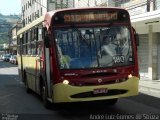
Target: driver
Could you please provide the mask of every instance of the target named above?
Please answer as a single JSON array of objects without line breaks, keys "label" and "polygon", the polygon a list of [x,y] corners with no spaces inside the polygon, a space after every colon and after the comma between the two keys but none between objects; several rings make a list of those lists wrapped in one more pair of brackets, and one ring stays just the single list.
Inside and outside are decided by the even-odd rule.
[{"label": "driver", "polygon": [[116,51],[115,50],[116,46],[113,44],[112,43],[112,37],[110,36],[105,36],[103,39],[101,50],[99,54],[100,54],[101,58],[103,58],[101,57],[107,55],[112,56],[116,55]]}]

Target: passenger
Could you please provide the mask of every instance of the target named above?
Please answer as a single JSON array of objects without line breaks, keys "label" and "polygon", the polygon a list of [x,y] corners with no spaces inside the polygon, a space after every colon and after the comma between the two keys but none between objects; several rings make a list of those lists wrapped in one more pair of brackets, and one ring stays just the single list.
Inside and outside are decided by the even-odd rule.
[{"label": "passenger", "polygon": [[70,64],[71,58],[67,55],[63,55],[61,48],[57,45],[58,52],[58,56],[60,63],[60,68],[66,68],[66,69],[70,67],[69,62]]}]

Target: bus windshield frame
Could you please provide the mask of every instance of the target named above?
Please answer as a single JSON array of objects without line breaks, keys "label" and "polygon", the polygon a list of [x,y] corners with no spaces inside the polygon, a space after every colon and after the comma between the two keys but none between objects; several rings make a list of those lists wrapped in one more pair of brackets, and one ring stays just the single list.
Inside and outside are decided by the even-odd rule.
[{"label": "bus windshield frame", "polygon": [[[131,31],[130,21],[128,12],[124,10],[116,11],[118,10],[106,10],[99,12],[93,10],[84,12],[73,11],[68,11],[56,13],[53,18],[53,30],[56,46],[57,58],[58,64],[60,69],[82,69],[103,68],[123,66],[134,65],[134,54]],[[99,16],[102,18],[97,19],[97,16]],[[103,42],[106,40],[108,43]],[[108,44],[106,48],[105,44]],[[105,63],[109,60],[110,62]],[[88,18],[87,16],[88,13]],[[105,18],[108,17],[110,18]]]}]

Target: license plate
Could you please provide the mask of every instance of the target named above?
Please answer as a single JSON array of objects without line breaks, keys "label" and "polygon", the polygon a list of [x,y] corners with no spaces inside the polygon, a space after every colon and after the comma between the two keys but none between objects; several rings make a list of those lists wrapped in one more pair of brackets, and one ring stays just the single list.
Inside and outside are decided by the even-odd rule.
[{"label": "license plate", "polygon": [[93,94],[97,94],[108,93],[108,89],[106,88],[100,88],[98,89],[94,89]]}]

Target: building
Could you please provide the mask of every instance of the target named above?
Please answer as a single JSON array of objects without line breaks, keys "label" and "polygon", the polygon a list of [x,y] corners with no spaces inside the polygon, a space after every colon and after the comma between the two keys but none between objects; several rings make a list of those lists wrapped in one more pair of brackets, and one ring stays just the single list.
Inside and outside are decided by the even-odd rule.
[{"label": "building", "polygon": [[139,61],[140,67],[140,72],[141,78],[147,79],[156,80],[160,79],[160,39],[159,41],[160,35],[160,1],[158,0],[136,0],[122,5],[130,12],[131,17],[131,21],[133,26],[136,30],[139,35],[140,39],[140,44],[138,48]]},{"label": "building", "polygon": [[98,6],[96,7],[100,6],[98,7],[109,6],[115,6],[115,4],[114,0],[75,0],[75,6],[74,4],[75,8],[89,7],[93,7]]},{"label": "building", "polygon": [[63,8],[69,8],[74,7],[74,0],[21,0],[22,16],[22,20],[23,26],[24,26],[30,23],[46,13],[48,11],[50,11]]},{"label": "building", "polygon": [[9,53],[13,54],[17,54],[17,32],[22,26],[23,25],[19,22],[16,22],[18,23],[14,25],[10,30],[9,35],[10,39],[9,46]]}]

